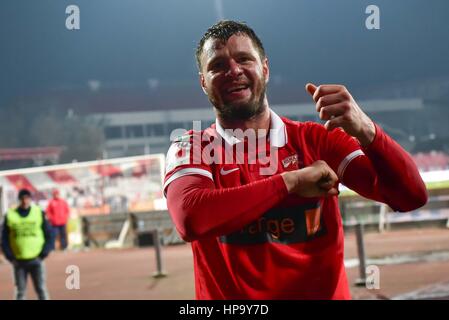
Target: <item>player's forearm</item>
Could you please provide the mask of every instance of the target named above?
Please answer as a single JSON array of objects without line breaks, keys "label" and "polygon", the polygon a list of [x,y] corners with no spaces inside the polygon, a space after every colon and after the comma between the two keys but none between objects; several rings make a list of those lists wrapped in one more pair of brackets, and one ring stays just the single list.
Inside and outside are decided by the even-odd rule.
[{"label": "player's forearm", "polygon": [[285,183],[280,175],[275,176],[242,186],[220,189],[214,189],[210,182],[201,177],[192,175],[173,181],[168,188],[167,197],[169,210],[178,231],[184,240],[191,241],[210,236],[220,236],[237,231],[258,218],[285,198],[288,193]]},{"label": "player's forearm", "polygon": [[373,142],[368,146],[364,150],[372,165],[377,176],[373,189],[377,191],[385,201],[388,204],[396,211],[411,211],[424,205],[427,201],[427,193],[425,185],[413,160],[409,154],[397,143],[386,134],[380,127],[376,125],[376,136]]}]

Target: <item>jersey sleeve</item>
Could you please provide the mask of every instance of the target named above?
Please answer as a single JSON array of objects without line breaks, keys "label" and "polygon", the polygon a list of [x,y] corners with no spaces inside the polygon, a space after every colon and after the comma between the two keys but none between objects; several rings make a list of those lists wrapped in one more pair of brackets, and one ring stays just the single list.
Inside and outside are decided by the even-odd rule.
[{"label": "jersey sleeve", "polygon": [[363,148],[356,139],[346,134],[343,130],[338,128],[329,132],[323,126],[316,124],[310,127],[308,133],[310,137],[309,143],[316,143],[311,145],[317,154],[317,159],[323,160],[338,174],[339,180],[349,188],[367,198],[388,204],[395,211],[407,212],[423,206],[427,201],[427,191],[418,170],[411,157],[403,148],[386,134],[375,122],[376,134],[371,144]]},{"label": "jersey sleeve", "polygon": [[203,161],[202,153],[203,147],[201,139],[201,133],[190,131],[189,132],[176,138],[171,145],[167,153],[164,183],[163,189],[166,196],[167,187],[168,187],[170,183],[179,178],[188,175],[199,175],[207,177],[213,181],[213,177],[210,165]]},{"label": "jersey sleeve", "polygon": [[309,126],[308,131],[308,137],[312,140],[311,145],[316,147],[316,151],[319,159],[324,160],[334,171],[338,176],[340,181],[343,182],[343,178],[348,165],[356,158],[365,155],[357,139],[347,134],[343,129],[339,128],[329,131],[322,124],[312,123],[308,123]]}]

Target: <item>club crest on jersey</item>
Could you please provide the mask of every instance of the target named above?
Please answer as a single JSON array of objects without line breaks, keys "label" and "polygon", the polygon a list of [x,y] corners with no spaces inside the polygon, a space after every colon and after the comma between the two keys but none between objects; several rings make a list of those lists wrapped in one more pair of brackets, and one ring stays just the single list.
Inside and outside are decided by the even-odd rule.
[{"label": "club crest on jersey", "polygon": [[298,168],[298,155],[296,154],[292,154],[294,155],[291,155],[282,160],[282,163],[284,168],[293,167]]}]

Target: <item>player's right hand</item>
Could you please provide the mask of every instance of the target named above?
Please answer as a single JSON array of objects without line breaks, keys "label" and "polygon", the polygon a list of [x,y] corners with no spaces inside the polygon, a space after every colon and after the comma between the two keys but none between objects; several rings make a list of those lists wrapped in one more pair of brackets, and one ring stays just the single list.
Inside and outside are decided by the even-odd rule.
[{"label": "player's right hand", "polygon": [[298,170],[282,173],[282,176],[289,192],[302,197],[317,197],[338,195],[338,190],[336,186],[338,179],[338,177],[334,171],[329,167],[325,161],[319,160],[309,166]]}]

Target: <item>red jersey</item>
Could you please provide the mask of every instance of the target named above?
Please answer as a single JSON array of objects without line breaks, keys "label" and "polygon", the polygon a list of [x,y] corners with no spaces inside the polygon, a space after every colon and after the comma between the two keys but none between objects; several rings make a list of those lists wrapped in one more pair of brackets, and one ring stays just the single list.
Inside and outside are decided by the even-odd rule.
[{"label": "red jersey", "polygon": [[[329,132],[322,125],[310,122],[302,123],[279,117],[271,110],[270,134],[263,141],[267,144],[260,156],[261,142],[256,149],[225,131],[218,123],[201,132],[190,132],[174,142],[168,153],[164,192],[168,192],[168,207],[176,227],[185,240],[192,241],[196,287],[196,298],[201,299],[351,299],[344,266],[344,237],[337,197],[304,198],[288,193],[280,173],[306,167],[318,160],[324,160],[339,176],[340,181],[363,179],[359,169],[348,172],[352,162],[359,158],[357,167],[365,166],[366,181],[362,184],[349,183],[361,193],[381,201],[387,201],[377,189],[377,177],[374,169],[366,164],[369,160],[356,139],[337,129]],[[226,155],[237,149],[239,145],[243,145],[243,159],[237,160],[238,156],[231,156],[232,161],[223,161]],[[378,126],[373,148],[389,141]],[[211,140],[222,139],[220,147],[211,152]],[[273,168],[274,162],[274,169],[269,176],[261,174],[261,169]],[[274,154],[276,160],[268,165],[266,160]],[[201,137],[201,143],[194,143],[198,133]],[[178,179],[187,176],[197,180]],[[201,191],[195,191],[196,187],[201,185]]]},{"label": "red jersey", "polygon": [[65,200],[61,199],[54,199],[54,198],[49,201],[46,211],[47,218],[48,218],[52,226],[61,226],[67,224],[68,218],[69,218],[70,210],[68,205]]}]

